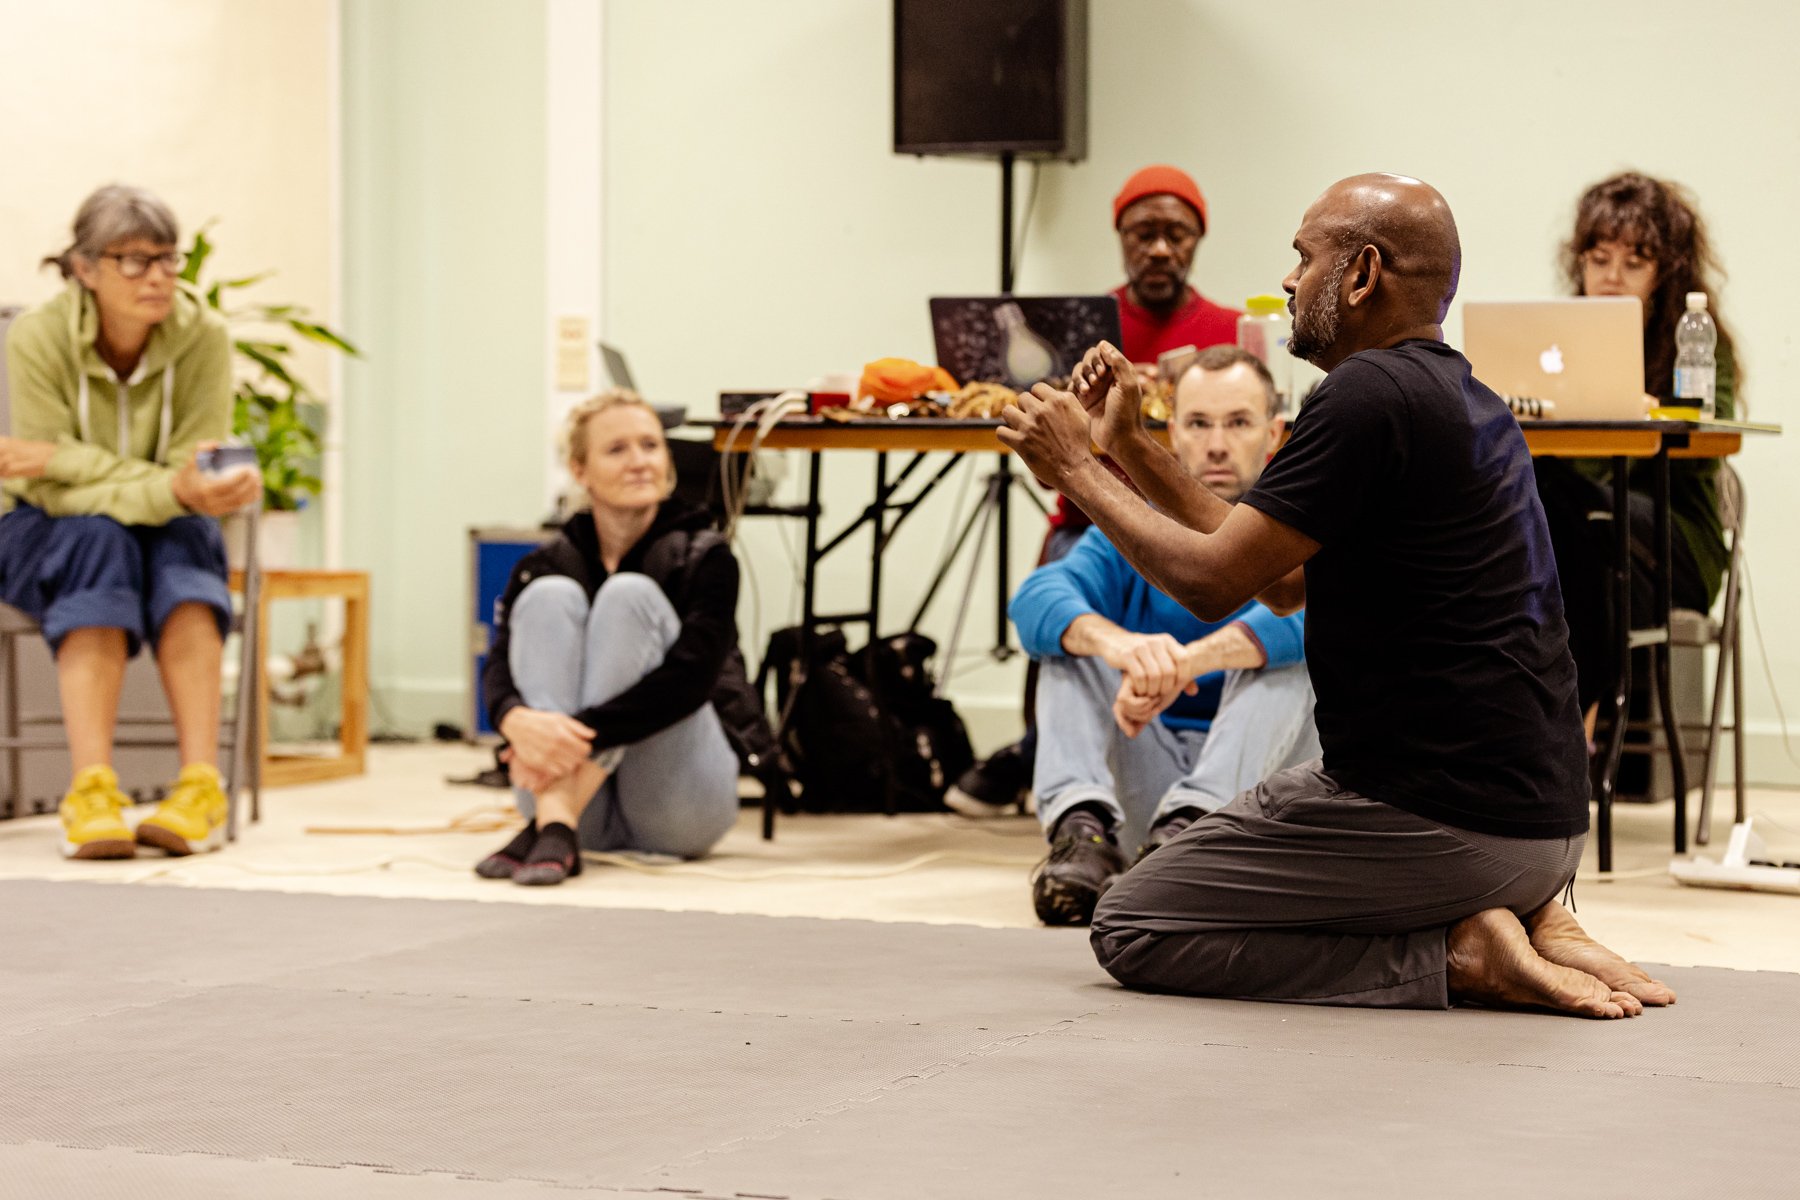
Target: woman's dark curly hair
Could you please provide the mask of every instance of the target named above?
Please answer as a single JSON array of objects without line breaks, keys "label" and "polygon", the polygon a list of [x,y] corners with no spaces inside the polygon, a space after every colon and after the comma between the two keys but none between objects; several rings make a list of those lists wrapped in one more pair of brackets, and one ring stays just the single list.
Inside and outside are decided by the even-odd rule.
[{"label": "woman's dark curly hair", "polygon": [[[1678,185],[1629,171],[1590,186],[1578,202],[1573,237],[1563,246],[1562,265],[1568,281],[1577,296],[1583,294],[1582,258],[1600,242],[1619,241],[1656,264],[1656,281],[1648,305],[1644,336],[1646,391],[1662,397],[1671,396],[1675,353],[1674,331],[1685,309],[1685,295],[1691,291],[1705,291],[1723,352],[1736,348],[1720,310],[1718,286],[1724,277],[1691,197]],[[1738,364],[1736,380],[1741,398],[1742,367]]]}]

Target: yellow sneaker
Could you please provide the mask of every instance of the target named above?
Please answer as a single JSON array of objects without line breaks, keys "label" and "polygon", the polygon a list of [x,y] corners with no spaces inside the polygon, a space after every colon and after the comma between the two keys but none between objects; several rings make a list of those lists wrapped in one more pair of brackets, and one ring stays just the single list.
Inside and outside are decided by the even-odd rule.
[{"label": "yellow sneaker", "polygon": [[139,823],[136,834],[137,843],[163,850],[169,855],[180,856],[219,848],[224,842],[228,803],[218,770],[212,765],[195,763],[183,768],[171,792],[158,806],[154,813]]},{"label": "yellow sneaker", "polygon": [[58,809],[65,835],[60,848],[65,857],[87,859],[120,859],[134,857],[135,847],[132,832],[123,819],[122,812],[129,802],[119,788],[116,774],[106,765],[94,765],[78,772]]}]

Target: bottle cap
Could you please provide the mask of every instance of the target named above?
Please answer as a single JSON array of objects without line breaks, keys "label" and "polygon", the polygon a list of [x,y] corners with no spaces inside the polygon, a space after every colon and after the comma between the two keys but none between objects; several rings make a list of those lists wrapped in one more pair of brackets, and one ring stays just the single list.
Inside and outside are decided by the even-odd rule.
[{"label": "bottle cap", "polygon": [[1285,297],[1269,295],[1260,295],[1247,298],[1245,305],[1246,309],[1250,314],[1259,316],[1285,313],[1287,308],[1287,302]]},{"label": "bottle cap", "polygon": [[1691,291],[1686,294],[1686,311],[1704,311],[1708,308],[1707,294],[1699,291]]}]

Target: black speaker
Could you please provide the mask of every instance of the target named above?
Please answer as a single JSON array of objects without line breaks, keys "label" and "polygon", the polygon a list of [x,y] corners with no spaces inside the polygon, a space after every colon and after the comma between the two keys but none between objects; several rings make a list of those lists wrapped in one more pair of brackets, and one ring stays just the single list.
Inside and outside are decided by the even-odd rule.
[{"label": "black speaker", "polygon": [[1085,157],[1087,90],[1087,0],[894,0],[894,149],[897,154],[990,156],[1009,153],[1022,157],[1078,161]]}]

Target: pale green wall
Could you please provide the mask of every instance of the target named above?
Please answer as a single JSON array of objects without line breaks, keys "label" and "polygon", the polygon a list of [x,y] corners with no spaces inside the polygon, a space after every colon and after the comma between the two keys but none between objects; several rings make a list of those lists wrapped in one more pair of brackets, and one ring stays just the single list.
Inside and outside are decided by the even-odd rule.
[{"label": "pale green wall", "polygon": [[475,524],[537,521],[541,516],[545,375],[544,16],[542,0],[346,0],[343,6],[343,321],[368,356],[345,371],[345,566],[373,571],[372,673],[379,708],[415,731],[429,720],[461,720],[468,641],[465,529]]}]

